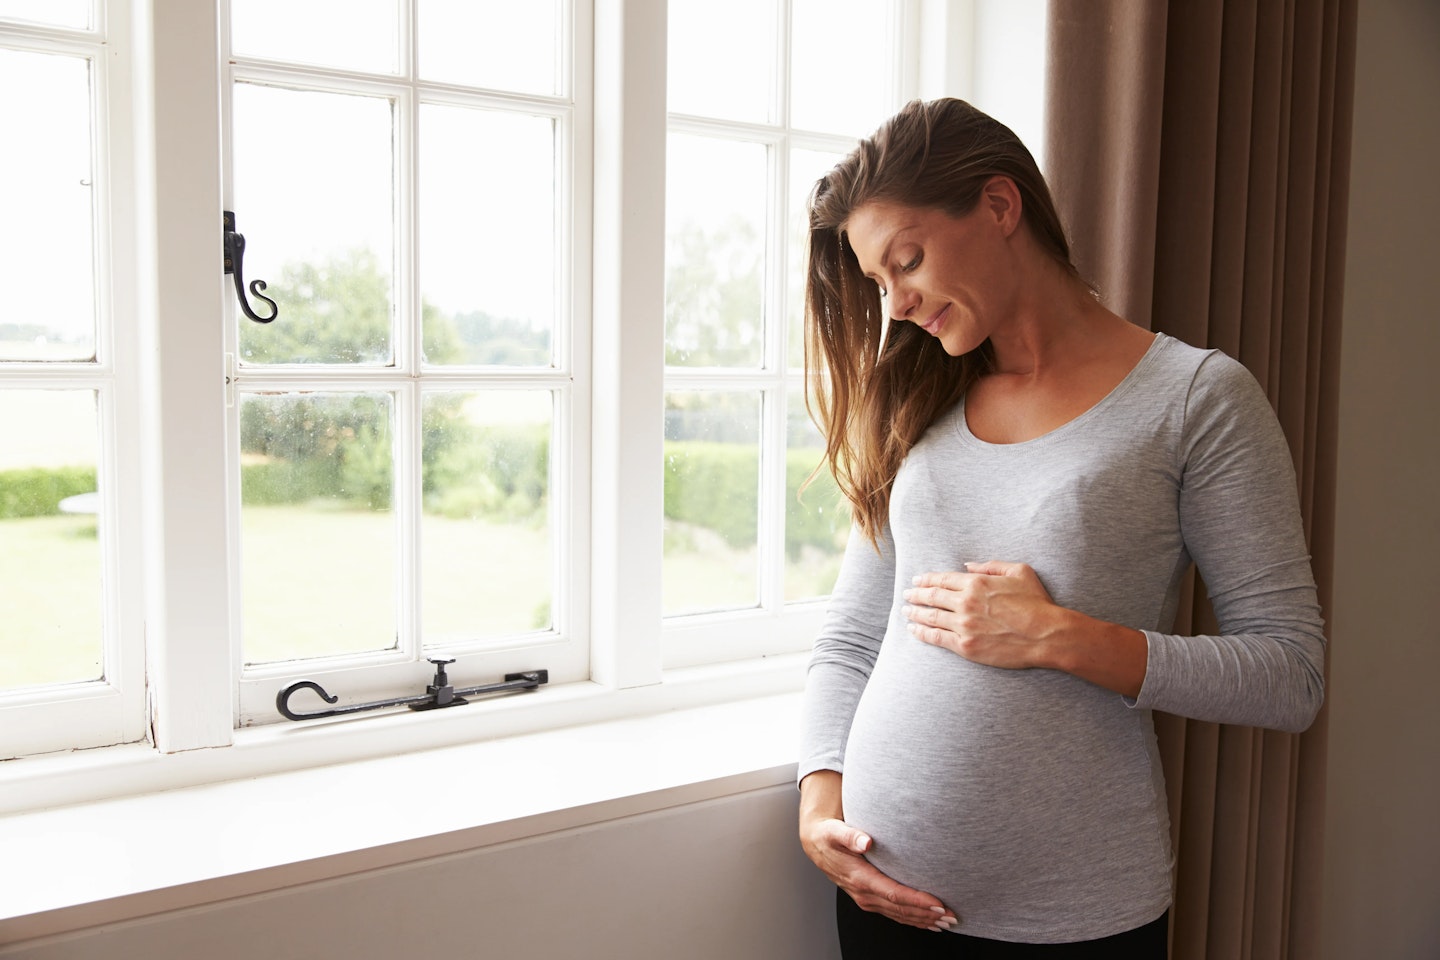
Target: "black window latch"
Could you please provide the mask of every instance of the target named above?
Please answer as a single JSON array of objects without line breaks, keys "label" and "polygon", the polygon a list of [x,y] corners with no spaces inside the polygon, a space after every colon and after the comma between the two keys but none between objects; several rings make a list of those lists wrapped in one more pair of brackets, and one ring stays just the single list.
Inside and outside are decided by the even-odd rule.
[{"label": "black window latch", "polygon": [[245,248],[245,237],[236,230],[235,214],[231,211],[222,211],[223,267],[225,274],[232,275],[241,310],[251,320],[260,323],[269,323],[278,316],[278,306],[274,300],[264,295],[267,284],[262,280],[252,280],[248,287],[250,294],[270,305],[270,316],[263,317],[255,313],[246,297],[246,287],[243,277],[243,259]]},{"label": "black window latch", "polygon": [[298,714],[289,707],[289,700],[297,692],[303,689],[314,690],[326,703],[335,704],[339,698],[331,695],[317,682],[310,680],[301,680],[287,686],[277,694],[276,705],[278,712],[289,720],[303,720],[334,716],[403,705],[412,710],[427,710],[457,706],[468,702],[467,697],[502,692],[533,689],[548,682],[548,670],[538,670],[506,674],[504,681],[457,689],[450,684],[445,667],[455,661],[450,659],[429,658],[429,662],[435,665],[436,673],[425,694],[402,697]]}]

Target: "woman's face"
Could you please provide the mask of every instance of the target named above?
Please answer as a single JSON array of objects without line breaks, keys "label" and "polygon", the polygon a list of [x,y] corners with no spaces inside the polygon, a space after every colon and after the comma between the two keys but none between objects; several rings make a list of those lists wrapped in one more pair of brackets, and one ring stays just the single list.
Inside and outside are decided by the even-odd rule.
[{"label": "woman's face", "polygon": [[856,209],[845,225],[848,239],[864,274],[876,282],[882,293],[884,306],[893,320],[913,322],[940,340],[947,353],[957,356],[979,347],[1010,314],[1016,293],[1013,266],[1005,239],[1009,232],[1005,218],[983,194],[974,211],[958,218],[936,208],[920,208],[885,202],[870,202]]}]

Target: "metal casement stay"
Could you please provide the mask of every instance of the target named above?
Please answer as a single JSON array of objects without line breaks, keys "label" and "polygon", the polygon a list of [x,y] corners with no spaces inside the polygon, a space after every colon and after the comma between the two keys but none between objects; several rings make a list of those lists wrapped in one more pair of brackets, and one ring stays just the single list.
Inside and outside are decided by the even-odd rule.
[{"label": "metal casement stay", "polygon": [[327,703],[334,704],[340,698],[330,695],[317,681],[301,680],[288,685],[276,695],[276,708],[280,714],[290,720],[306,720],[361,712],[403,705],[417,711],[457,706],[469,702],[466,697],[521,690],[530,690],[548,682],[548,670],[538,670],[506,674],[503,681],[457,689],[450,684],[445,667],[455,661],[451,659],[428,658],[436,668],[435,677],[424,694],[401,697],[311,712],[297,713],[290,708],[289,701],[294,694],[303,689],[311,689]]},{"label": "metal casement stay", "polygon": [[235,214],[231,211],[222,211],[223,269],[225,274],[232,275],[240,307],[245,316],[258,323],[268,323],[277,318],[279,311],[276,302],[262,293],[268,287],[264,280],[252,280],[248,286],[250,294],[270,305],[272,311],[268,317],[263,317],[255,313],[246,297],[246,287],[243,277],[243,259],[245,248],[245,237],[236,230]]}]

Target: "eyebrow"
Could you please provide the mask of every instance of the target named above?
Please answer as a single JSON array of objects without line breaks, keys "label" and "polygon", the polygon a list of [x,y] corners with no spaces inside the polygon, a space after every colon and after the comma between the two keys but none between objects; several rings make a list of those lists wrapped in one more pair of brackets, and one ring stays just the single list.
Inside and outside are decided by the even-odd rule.
[{"label": "eyebrow", "polygon": [[[896,238],[900,232],[907,228],[903,227],[892,234],[882,252],[879,266],[883,268],[887,267],[890,254]],[[881,278],[866,270],[862,275],[878,282]]]}]

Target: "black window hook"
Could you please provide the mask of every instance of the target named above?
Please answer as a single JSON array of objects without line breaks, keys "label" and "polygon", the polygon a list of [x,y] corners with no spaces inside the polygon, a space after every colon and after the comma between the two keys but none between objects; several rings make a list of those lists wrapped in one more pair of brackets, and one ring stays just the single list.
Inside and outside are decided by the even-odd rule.
[{"label": "black window hook", "polygon": [[426,693],[311,712],[296,712],[290,708],[289,701],[294,694],[303,689],[312,690],[328,704],[335,704],[339,698],[330,694],[314,680],[300,680],[282,689],[276,696],[276,706],[279,713],[291,721],[321,718],[403,705],[412,710],[427,710],[461,705],[467,703],[465,697],[518,690],[529,690],[548,683],[548,670],[538,670],[506,674],[504,681],[457,689],[451,685],[445,668],[453,659],[430,658],[429,662],[436,667],[435,676]]},{"label": "black window hook", "polygon": [[262,294],[268,285],[262,280],[253,280],[249,285],[249,291],[256,298],[270,304],[271,312],[267,318],[256,314],[247,301],[243,276],[243,256],[245,248],[245,237],[236,231],[235,214],[230,211],[223,211],[224,267],[224,273],[233,275],[235,286],[241,309],[248,318],[259,323],[269,323],[278,317],[278,306],[275,301]]}]

